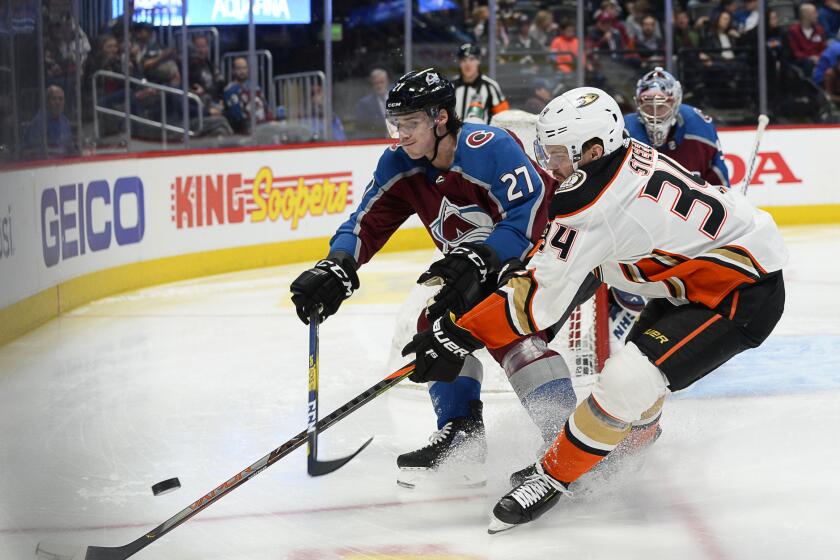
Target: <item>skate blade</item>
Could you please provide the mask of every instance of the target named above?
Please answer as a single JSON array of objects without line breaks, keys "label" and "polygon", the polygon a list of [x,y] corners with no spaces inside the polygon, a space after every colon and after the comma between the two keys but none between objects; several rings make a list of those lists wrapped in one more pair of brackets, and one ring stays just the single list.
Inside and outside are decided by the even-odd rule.
[{"label": "skate blade", "polygon": [[401,488],[414,489],[419,487],[426,488],[459,489],[472,489],[486,487],[487,479],[485,473],[464,473],[440,471],[424,468],[401,468],[396,482]]},{"label": "skate blade", "polygon": [[507,531],[517,526],[516,525],[507,523],[500,520],[491,513],[490,516],[490,522],[487,531],[491,535]]}]

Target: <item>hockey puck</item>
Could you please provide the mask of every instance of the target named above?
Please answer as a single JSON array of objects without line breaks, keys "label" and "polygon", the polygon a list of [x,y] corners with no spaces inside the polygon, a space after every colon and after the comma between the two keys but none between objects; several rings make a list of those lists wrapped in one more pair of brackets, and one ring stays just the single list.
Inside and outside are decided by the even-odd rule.
[{"label": "hockey puck", "polygon": [[160,482],[155,484],[151,487],[154,495],[157,496],[167,493],[180,488],[180,482],[178,478],[172,478]]}]

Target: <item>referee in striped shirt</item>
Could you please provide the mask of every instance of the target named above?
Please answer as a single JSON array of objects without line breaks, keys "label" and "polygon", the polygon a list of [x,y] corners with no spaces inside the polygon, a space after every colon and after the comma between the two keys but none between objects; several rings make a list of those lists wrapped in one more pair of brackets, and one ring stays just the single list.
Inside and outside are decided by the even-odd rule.
[{"label": "referee in striped shirt", "polygon": [[469,43],[465,43],[459,47],[457,56],[461,72],[452,81],[456,89],[456,112],[464,122],[481,123],[490,124],[493,116],[510,108],[509,104],[496,81],[482,74],[480,70],[480,61],[481,51],[479,46]]}]

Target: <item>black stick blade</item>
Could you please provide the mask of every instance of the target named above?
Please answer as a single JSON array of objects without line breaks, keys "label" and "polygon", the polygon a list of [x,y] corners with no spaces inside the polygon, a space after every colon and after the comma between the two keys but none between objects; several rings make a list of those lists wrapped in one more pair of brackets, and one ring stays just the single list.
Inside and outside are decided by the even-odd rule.
[{"label": "black stick blade", "polygon": [[308,474],[313,477],[326,475],[337,470],[346,464],[358,455],[362,451],[374,440],[372,436],[354,453],[346,457],[333,460],[321,461],[310,456],[307,465]]}]

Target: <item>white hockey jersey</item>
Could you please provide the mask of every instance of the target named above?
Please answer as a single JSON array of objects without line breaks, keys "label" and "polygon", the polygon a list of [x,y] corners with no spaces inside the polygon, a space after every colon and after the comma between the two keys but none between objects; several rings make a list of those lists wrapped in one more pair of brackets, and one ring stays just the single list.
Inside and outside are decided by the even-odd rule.
[{"label": "white hockey jersey", "polygon": [[788,254],[772,216],[752,206],[737,190],[709,185],[651,147],[628,139],[623,148],[578,170],[555,190],[544,239],[523,273],[518,274],[457,322],[494,348],[520,337],[544,329],[557,322],[572,301],[585,276],[591,271],[612,287],[654,298],[665,297],[675,303],[696,302],[714,309],[731,291],[753,283],[786,265]]}]

